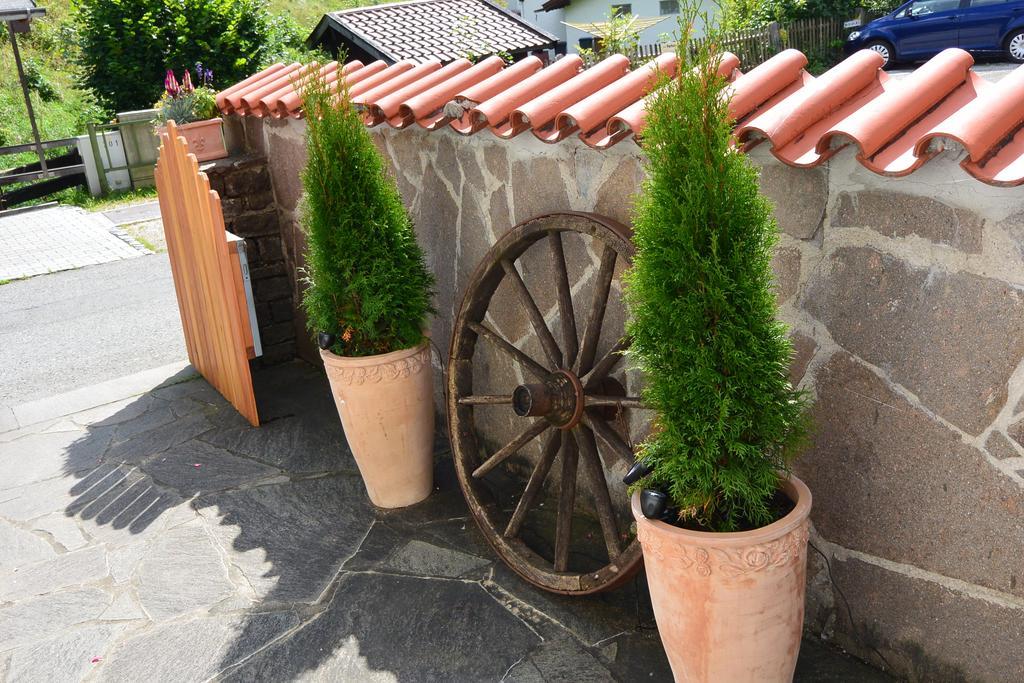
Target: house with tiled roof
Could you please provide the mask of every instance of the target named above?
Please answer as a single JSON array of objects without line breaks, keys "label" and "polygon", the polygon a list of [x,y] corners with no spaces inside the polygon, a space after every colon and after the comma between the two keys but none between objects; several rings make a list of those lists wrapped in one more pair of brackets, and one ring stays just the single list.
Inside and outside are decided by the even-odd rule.
[{"label": "house with tiled roof", "polygon": [[370,62],[378,60],[391,64],[404,60],[423,61],[435,58],[443,63],[467,57],[472,59],[495,54],[507,54],[516,60],[534,52],[557,48],[559,41],[557,37],[531,24],[516,14],[486,0],[415,0],[405,2],[357,8],[326,13],[306,41],[310,47],[321,47],[336,57],[342,49],[349,59]]},{"label": "house with tiled roof", "polygon": [[[536,3],[540,11],[546,13],[562,13],[565,28],[565,39],[568,52],[576,52],[578,47],[593,48],[597,37],[594,32],[584,29],[583,25],[605,22],[614,11],[622,15],[630,14],[643,20],[638,32],[640,45],[651,45],[665,42],[665,34],[671,34],[677,30],[677,20],[679,16],[679,0],[613,0],[609,2],[602,0],[525,0]],[[714,0],[703,0],[700,10],[712,18],[718,11],[718,3]],[[695,37],[702,35],[701,27],[697,26]]]}]

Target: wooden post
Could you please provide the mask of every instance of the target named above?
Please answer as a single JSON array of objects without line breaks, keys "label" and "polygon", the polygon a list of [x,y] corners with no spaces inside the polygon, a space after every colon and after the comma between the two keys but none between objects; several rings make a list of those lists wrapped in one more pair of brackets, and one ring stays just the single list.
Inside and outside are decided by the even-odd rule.
[{"label": "wooden post", "polygon": [[40,178],[44,178],[48,176],[45,155],[35,118],[27,79],[24,70],[16,37],[14,22],[6,22],[9,35],[13,50],[15,62],[26,105],[29,120],[31,127],[42,174]]}]

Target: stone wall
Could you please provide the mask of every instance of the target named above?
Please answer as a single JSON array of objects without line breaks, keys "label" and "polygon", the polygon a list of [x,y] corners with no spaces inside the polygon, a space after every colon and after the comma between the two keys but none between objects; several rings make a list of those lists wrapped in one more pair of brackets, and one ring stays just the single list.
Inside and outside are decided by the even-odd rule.
[{"label": "stone wall", "polygon": [[281,236],[274,194],[265,156],[254,153],[241,153],[223,159],[204,163],[199,167],[209,178],[211,187],[220,194],[226,230],[245,239],[257,320],[264,354],[257,362],[263,365],[272,365],[292,359],[296,354],[296,343],[291,278],[286,267],[281,245]]},{"label": "stone wall", "polygon": [[[1024,194],[1020,189],[990,188],[966,176],[952,158],[939,157],[905,179],[878,177],[856,163],[852,150],[842,150],[825,168],[796,170],[782,165],[760,148],[750,156],[762,169],[762,188],[775,201],[782,234],[774,262],[782,318],[791,326],[796,349],[792,377],[816,397],[814,442],[795,467],[814,492],[814,550],[810,554],[807,630],[912,680],[1018,680],[1024,665],[1024,432]],[[444,350],[466,281],[489,247],[511,226],[527,217],[568,209],[594,211],[628,223],[631,199],[642,178],[640,152],[630,143],[599,153],[573,141],[547,146],[526,135],[507,143],[485,133],[465,139],[450,131],[394,130],[381,126],[372,133],[391,166],[438,281],[437,316],[432,325],[433,337]],[[259,134],[269,159],[283,232],[283,249],[297,302],[302,239],[296,227],[303,122],[267,122]],[[494,321],[511,339],[525,329],[513,306],[509,319]],[[513,371],[495,362],[486,371],[497,378]],[[584,288],[591,271],[585,253],[580,271]]]}]

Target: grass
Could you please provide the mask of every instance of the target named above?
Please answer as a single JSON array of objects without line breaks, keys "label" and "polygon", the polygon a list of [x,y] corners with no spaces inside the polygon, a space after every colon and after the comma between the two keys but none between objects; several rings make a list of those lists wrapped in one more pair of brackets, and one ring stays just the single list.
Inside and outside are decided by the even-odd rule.
[{"label": "grass", "polygon": [[[23,63],[31,85],[31,96],[41,137],[45,140],[66,138],[81,134],[89,121],[100,120],[105,116],[91,92],[79,87],[73,64],[76,42],[70,23],[70,0],[47,0],[45,17],[33,21],[31,34],[19,36],[18,41]],[[32,142],[31,129],[9,39],[4,30],[0,46],[0,147]],[[0,157],[0,168],[11,168],[36,160],[34,153]]]},{"label": "grass", "polygon": [[33,206],[53,202],[57,202],[63,205],[77,206],[90,211],[105,211],[110,209],[155,199],[157,195],[156,189],[152,187],[133,190],[117,191],[106,196],[94,197],[85,188],[75,187],[63,190],[43,198],[28,201],[18,205],[18,208]]},{"label": "grass", "polygon": [[[386,4],[389,0],[268,0],[268,6],[272,12],[290,15],[305,33],[303,37],[312,32],[324,13],[380,4]],[[400,0],[391,0],[393,3]]]}]

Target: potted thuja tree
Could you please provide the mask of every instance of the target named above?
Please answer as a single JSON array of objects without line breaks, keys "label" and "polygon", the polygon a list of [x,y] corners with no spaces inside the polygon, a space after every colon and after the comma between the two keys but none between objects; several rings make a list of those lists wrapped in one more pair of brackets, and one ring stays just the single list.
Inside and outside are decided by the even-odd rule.
[{"label": "potted thuja tree", "polygon": [[732,143],[726,82],[718,73],[713,39],[693,49],[680,49],[690,62],[649,97],[644,143],[649,174],[636,204],[634,226],[636,257],[626,282],[632,355],[645,377],[644,403],[656,412],[651,433],[637,452],[638,461],[627,477],[657,623],[676,681],[738,682],[790,681],[794,672],[802,630],[810,492],[786,465],[804,440],[808,400],[790,385],[788,373],[792,350],[784,325],[778,322],[770,262],[778,231],[769,202],[759,194],[756,170]]},{"label": "potted thuja tree", "polygon": [[344,91],[336,95],[322,78],[313,78],[303,89],[308,161],[302,174],[304,201],[301,220],[307,240],[306,265],[307,286],[303,299],[309,329],[317,339],[344,431],[373,504],[390,509],[414,504],[426,498],[432,489],[434,411],[429,341],[425,332],[431,305],[433,281],[398,191],[360,118]]}]

